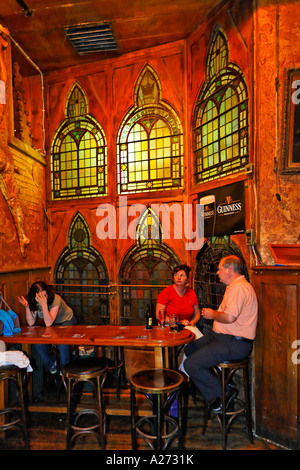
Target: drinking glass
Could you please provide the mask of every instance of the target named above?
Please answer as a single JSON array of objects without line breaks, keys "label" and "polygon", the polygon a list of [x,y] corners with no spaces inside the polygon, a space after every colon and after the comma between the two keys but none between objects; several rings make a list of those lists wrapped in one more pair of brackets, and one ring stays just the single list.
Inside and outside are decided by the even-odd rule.
[{"label": "drinking glass", "polygon": [[160,309],[158,313],[158,328],[162,329],[165,328],[165,324],[166,314],[164,309]]},{"label": "drinking glass", "polygon": [[169,320],[170,332],[175,333],[179,332],[178,331],[178,319],[176,315],[170,315]]}]

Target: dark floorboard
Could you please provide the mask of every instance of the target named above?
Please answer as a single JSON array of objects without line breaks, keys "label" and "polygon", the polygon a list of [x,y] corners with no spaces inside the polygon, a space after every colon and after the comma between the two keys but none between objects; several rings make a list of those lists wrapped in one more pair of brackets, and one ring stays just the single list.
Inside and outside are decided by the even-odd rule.
[{"label": "dark floorboard", "polygon": [[[30,450],[44,450],[53,451],[65,449],[65,413],[50,413],[30,412],[28,425],[30,444]],[[215,417],[209,421],[205,435],[201,434],[203,419],[203,403],[199,400],[196,407],[189,395],[187,411],[188,415],[184,443],[185,451],[221,450],[221,436],[218,422]],[[131,450],[130,416],[108,415],[107,420],[105,451],[116,451]],[[245,418],[241,415],[232,424],[228,437],[227,450],[244,450],[248,451],[269,450],[282,450],[279,446],[255,436],[253,445],[249,442],[245,425]],[[10,430],[6,432],[5,439],[0,439],[0,450],[21,450],[23,445],[22,437],[19,430]],[[84,436],[75,440],[73,450],[98,450],[99,446],[94,436]],[[112,392],[105,397],[106,406],[118,408],[123,407],[129,411],[129,391],[125,389],[122,393],[120,404],[116,403],[115,396]],[[149,450],[149,446],[142,440],[138,440],[138,450]],[[177,446],[175,440],[170,450]],[[60,401],[64,402],[66,396],[62,396]],[[51,399],[55,401],[55,396]]]}]

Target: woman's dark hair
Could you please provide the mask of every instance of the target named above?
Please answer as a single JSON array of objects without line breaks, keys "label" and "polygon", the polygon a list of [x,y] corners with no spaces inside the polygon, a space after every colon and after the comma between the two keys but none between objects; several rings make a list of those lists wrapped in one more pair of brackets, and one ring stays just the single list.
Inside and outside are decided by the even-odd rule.
[{"label": "woman's dark hair", "polygon": [[173,273],[173,278],[175,274],[179,271],[183,270],[188,278],[189,278],[189,276],[191,269],[189,266],[182,264],[183,265],[179,265],[174,268]]},{"label": "woman's dark hair", "polygon": [[38,308],[38,304],[36,301],[36,295],[37,293],[42,291],[46,291],[47,295],[47,302],[48,308],[50,307],[53,302],[54,298],[54,293],[50,285],[49,285],[42,281],[38,281],[34,283],[31,286],[27,295],[27,300],[31,311],[36,311]]}]

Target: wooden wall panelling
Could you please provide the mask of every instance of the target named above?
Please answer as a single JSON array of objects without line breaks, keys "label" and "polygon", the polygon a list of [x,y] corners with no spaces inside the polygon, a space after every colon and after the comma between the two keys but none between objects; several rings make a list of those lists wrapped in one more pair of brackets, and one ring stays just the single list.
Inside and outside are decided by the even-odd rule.
[{"label": "wooden wall panelling", "polygon": [[274,441],[290,448],[299,448],[300,444],[299,435],[299,409],[300,401],[299,390],[300,382],[299,365],[296,360],[296,354],[295,343],[300,337],[299,317],[300,313],[300,267],[266,266],[259,266],[254,269],[254,283],[259,302],[259,317],[257,335],[255,346],[255,397],[256,419],[256,434]]},{"label": "wooden wall panelling", "polygon": [[22,270],[11,272],[0,273],[0,288],[3,293],[4,297],[6,301],[10,306],[19,316],[21,325],[26,325],[25,309],[18,301],[17,296],[26,296],[29,288],[32,283],[39,280],[43,280],[49,282],[50,278],[50,267],[42,267],[29,270]]}]

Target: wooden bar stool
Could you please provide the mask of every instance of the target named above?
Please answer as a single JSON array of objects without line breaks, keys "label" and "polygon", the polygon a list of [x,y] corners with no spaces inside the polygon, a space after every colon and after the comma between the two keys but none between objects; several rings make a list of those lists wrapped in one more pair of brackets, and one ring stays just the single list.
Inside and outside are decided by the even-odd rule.
[{"label": "wooden bar stool", "polygon": [[[182,413],[181,386],[183,382],[183,378],[179,372],[168,369],[151,369],[137,372],[130,378],[131,394],[131,420],[132,446],[133,450],[137,450],[137,437],[144,439],[150,446],[153,450],[165,450],[177,436],[178,440],[178,449],[183,449],[182,438]],[[136,391],[144,394],[149,400],[153,408],[153,412],[152,416],[145,416],[137,420],[136,417]],[[178,420],[167,415],[171,405],[176,398],[178,402]]]},{"label": "wooden bar stool", "polygon": [[[113,352],[113,357],[114,358],[110,359],[106,357],[106,347],[95,347],[95,356],[104,358],[107,362],[107,378],[112,377],[114,381],[116,389],[117,401],[120,401],[120,393],[121,387],[126,385],[125,361],[124,354],[124,348],[117,346],[110,346],[107,348],[112,348]],[[100,350],[102,350],[102,357]]]},{"label": "wooden bar stool", "polygon": [[[250,443],[253,443],[252,423],[249,384],[249,373],[248,368],[249,362],[249,358],[237,361],[224,361],[217,366],[212,368],[215,373],[218,377],[222,386],[222,410],[218,413],[214,413],[216,416],[220,425],[222,434],[222,446],[223,450],[226,450],[228,430],[232,422],[238,415],[245,414],[248,434]],[[226,388],[231,382],[236,372],[241,369],[242,370],[243,378],[244,401],[237,397],[227,410],[226,407]],[[210,413],[208,405],[206,403],[205,408],[204,426],[203,424],[202,434],[205,434],[207,423]]]},{"label": "wooden bar stool", "polygon": [[[92,357],[94,358],[84,358],[72,361],[63,368],[63,378],[67,391],[67,408],[66,431],[66,450],[71,449],[74,439],[81,435],[92,434],[96,435],[100,446],[103,450],[104,446],[105,420],[103,409],[102,386],[105,379],[107,368],[105,360]],[[86,382],[92,385],[94,393],[97,398],[97,409],[85,407],[76,412],[75,389],[81,382]],[[80,426],[79,419],[85,415],[92,415],[96,417],[97,422],[88,426]],[[76,415],[72,421],[72,414]]]},{"label": "wooden bar stool", "polygon": [[[22,373],[23,369],[21,369],[17,366],[13,365],[5,365],[0,367],[0,381],[8,381],[8,383],[14,383],[16,387],[16,402],[10,402],[7,407],[0,410],[0,417],[2,416],[0,424],[0,433],[7,430],[11,428],[20,428],[22,431],[26,450],[29,449],[29,441],[26,423],[26,414],[24,401],[23,380]],[[6,421],[5,417],[8,418]]]}]

